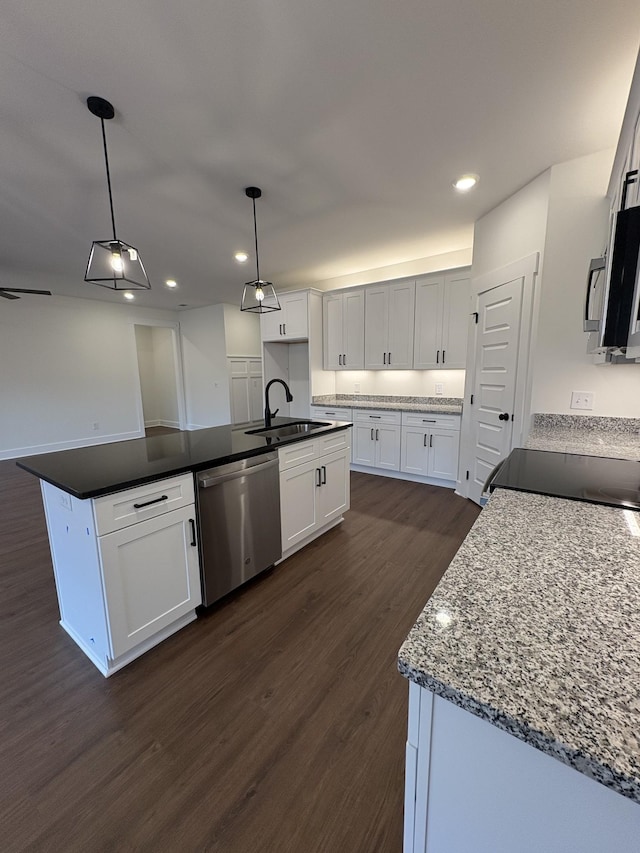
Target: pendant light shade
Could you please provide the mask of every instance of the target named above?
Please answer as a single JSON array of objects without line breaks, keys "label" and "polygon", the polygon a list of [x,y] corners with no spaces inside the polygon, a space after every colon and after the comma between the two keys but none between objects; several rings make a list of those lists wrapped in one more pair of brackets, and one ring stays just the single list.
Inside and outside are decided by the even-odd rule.
[{"label": "pendant light shade", "polygon": [[257,187],[246,187],[245,194],[253,201],[253,214],[256,261],[256,280],[245,283],[242,297],[241,310],[260,314],[282,310],[274,287],[272,283],[261,279],[259,268],[259,261],[255,199],[261,197],[262,193],[261,189]]},{"label": "pendant light shade", "polygon": [[107,182],[113,237],[109,239],[93,241],[84,280],[115,290],[152,289],[140,256],[136,248],[117,238],[116,232],[109,164],[104,121],[114,118],[115,112],[111,103],[99,97],[92,96],[87,99],[88,110],[94,115],[100,118],[101,123]]}]

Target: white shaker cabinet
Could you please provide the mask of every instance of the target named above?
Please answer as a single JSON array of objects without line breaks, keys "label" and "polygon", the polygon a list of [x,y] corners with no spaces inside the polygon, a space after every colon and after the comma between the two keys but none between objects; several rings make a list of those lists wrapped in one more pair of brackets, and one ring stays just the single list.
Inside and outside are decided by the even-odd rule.
[{"label": "white shaker cabinet", "polygon": [[401,418],[400,412],[380,410],[355,410],[354,415],[354,439],[353,464],[394,471],[398,471],[400,466]]},{"label": "white shaker cabinet", "polygon": [[309,338],[308,291],[297,291],[277,295],[281,306],[281,311],[273,311],[260,315],[261,331],[262,342],[274,341],[303,340]]},{"label": "white shaker cabinet", "polygon": [[469,301],[470,287],[469,276],[467,272],[437,276],[430,276],[416,283],[415,314],[415,344],[413,369],[464,369],[466,365],[466,352],[470,307]]},{"label": "white shaker cabinet", "polygon": [[279,450],[280,477],[280,491],[283,559],[287,557],[337,523],[350,505],[350,428],[338,432],[319,436]]},{"label": "white shaker cabinet", "polygon": [[406,413],[402,414],[402,437],[400,470],[405,473],[451,481],[455,481],[457,477],[460,430],[460,416],[441,416],[425,413]]},{"label": "white shaker cabinet", "polygon": [[410,281],[365,287],[365,369],[413,369],[415,281]]},{"label": "white shaker cabinet", "polygon": [[228,361],[229,367],[231,406],[232,423],[236,425],[258,420],[262,417],[263,397],[262,362],[261,358],[230,357]]},{"label": "white shaker cabinet", "polygon": [[323,365],[325,370],[360,370],[364,368],[365,291],[361,289],[326,293],[323,297]]},{"label": "white shaker cabinet", "polygon": [[47,483],[41,482],[61,616],[61,625],[104,675],[110,675],[194,619],[195,609],[201,602],[201,594],[194,499],[193,476],[189,473],[151,483],[95,499],[79,500]]}]

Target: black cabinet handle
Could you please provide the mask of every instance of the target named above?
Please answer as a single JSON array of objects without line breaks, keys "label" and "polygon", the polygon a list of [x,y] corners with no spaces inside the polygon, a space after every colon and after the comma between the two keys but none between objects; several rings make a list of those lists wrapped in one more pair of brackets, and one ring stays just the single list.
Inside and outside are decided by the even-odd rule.
[{"label": "black cabinet handle", "polygon": [[371,428],[371,439],[373,442],[374,438],[374,430],[375,429]]},{"label": "black cabinet handle", "polygon": [[424,437],[424,439],[423,444],[425,448],[427,445],[426,438],[427,440],[427,435],[425,432]]},{"label": "black cabinet handle", "polygon": [[322,465],[321,467],[322,473],[321,485],[322,485],[326,484],[327,480],[326,479],[326,466]]},{"label": "black cabinet handle", "polygon": [[422,422],[425,423],[435,423],[438,422],[434,419],[422,419]]},{"label": "black cabinet handle", "polygon": [[283,326],[283,334],[286,335],[286,323],[284,323]]},{"label": "black cabinet handle", "polygon": [[189,521],[191,528],[191,541],[190,545],[195,547],[197,545],[196,538],[196,528],[194,519],[189,519]]},{"label": "black cabinet handle", "polygon": [[433,436],[434,435],[430,434],[429,447],[431,448],[433,446],[432,442]]},{"label": "black cabinet handle", "polygon": [[339,366],[343,365],[342,364],[342,357],[339,353]]},{"label": "black cabinet handle", "polygon": [[445,354],[446,352],[443,348],[442,355],[443,355],[442,362],[444,365],[445,361]]},{"label": "black cabinet handle", "polygon": [[321,480],[321,473],[320,468],[316,468],[316,487],[320,487],[322,485]]},{"label": "black cabinet handle", "polygon": [[380,430],[376,429],[376,441],[380,440],[379,439],[379,431]]},{"label": "black cabinet handle", "polygon": [[386,364],[386,353],[387,352],[383,353],[383,363]]},{"label": "black cabinet handle", "polygon": [[168,500],[168,495],[164,495],[160,497],[143,503],[134,503],[133,506],[136,510],[137,509],[143,508],[157,503]]},{"label": "black cabinet handle", "polygon": [[509,414],[507,413],[502,413],[498,416],[500,421],[508,421],[509,419]]},{"label": "black cabinet handle", "polygon": [[342,356],[343,362],[343,366],[346,366],[346,354],[343,354]]},{"label": "black cabinet handle", "polygon": [[369,415],[369,418],[372,419],[381,419],[381,416],[375,416]]},{"label": "black cabinet handle", "polygon": [[437,357],[436,362],[439,363],[439,356],[440,352],[438,349],[437,353]]},{"label": "black cabinet handle", "polygon": [[388,355],[388,365],[391,365],[391,352],[389,352]]}]

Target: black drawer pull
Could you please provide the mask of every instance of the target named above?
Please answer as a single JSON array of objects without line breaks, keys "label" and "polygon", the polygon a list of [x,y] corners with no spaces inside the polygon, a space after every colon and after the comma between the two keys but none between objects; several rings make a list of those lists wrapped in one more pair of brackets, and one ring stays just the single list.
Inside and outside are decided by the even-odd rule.
[{"label": "black drawer pull", "polygon": [[168,500],[168,495],[164,495],[160,497],[143,503],[134,503],[133,506],[135,509],[139,509],[164,501]]},{"label": "black drawer pull", "polygon": [[196,538],[196,528],[194,519],[189,519],[189,521],[191,528],[191,541],[190,545],[195,547],[197,545]]},{"label": "black drawer pull", "polygon": [[322,465],[321,467],[322,473],[321,485],[325,485],[327,481],[326,478],[326,466]]},{"label": "black drawer pull", "polygon": [[382,416],[377,416],[369,415],[369,418],[372,419],[381,419]]}]

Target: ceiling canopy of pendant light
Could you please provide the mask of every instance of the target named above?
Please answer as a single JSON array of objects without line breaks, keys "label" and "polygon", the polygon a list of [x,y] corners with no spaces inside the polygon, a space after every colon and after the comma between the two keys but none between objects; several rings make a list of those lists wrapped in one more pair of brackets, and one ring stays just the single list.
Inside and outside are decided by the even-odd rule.
[{"label": "ceiling canopy of pendant light", "polygon": [[241,310],[260,314],[275,311],[282,310],[272,283],[260,279],[258,244],[255,200],[261,197],[262,193],[261,189],[257,187],[246,187],[245,194],[253,201],[253,214],[256,261],[256,280],[245,283],[242,297]]},{"label": "ceiling canopy of pendant light", "polygon": [[113,236],[112,239],[93,241],[84,280],[115,290],[151,289],[151,285],[137,249],[116,237],[116,231],[105,127],[104,122],[113,118],[115,114],[114,108],[111,103],[100,97],[92,96],[87,99],[87,105],[90,112],[101,120],[102,134]]}]

